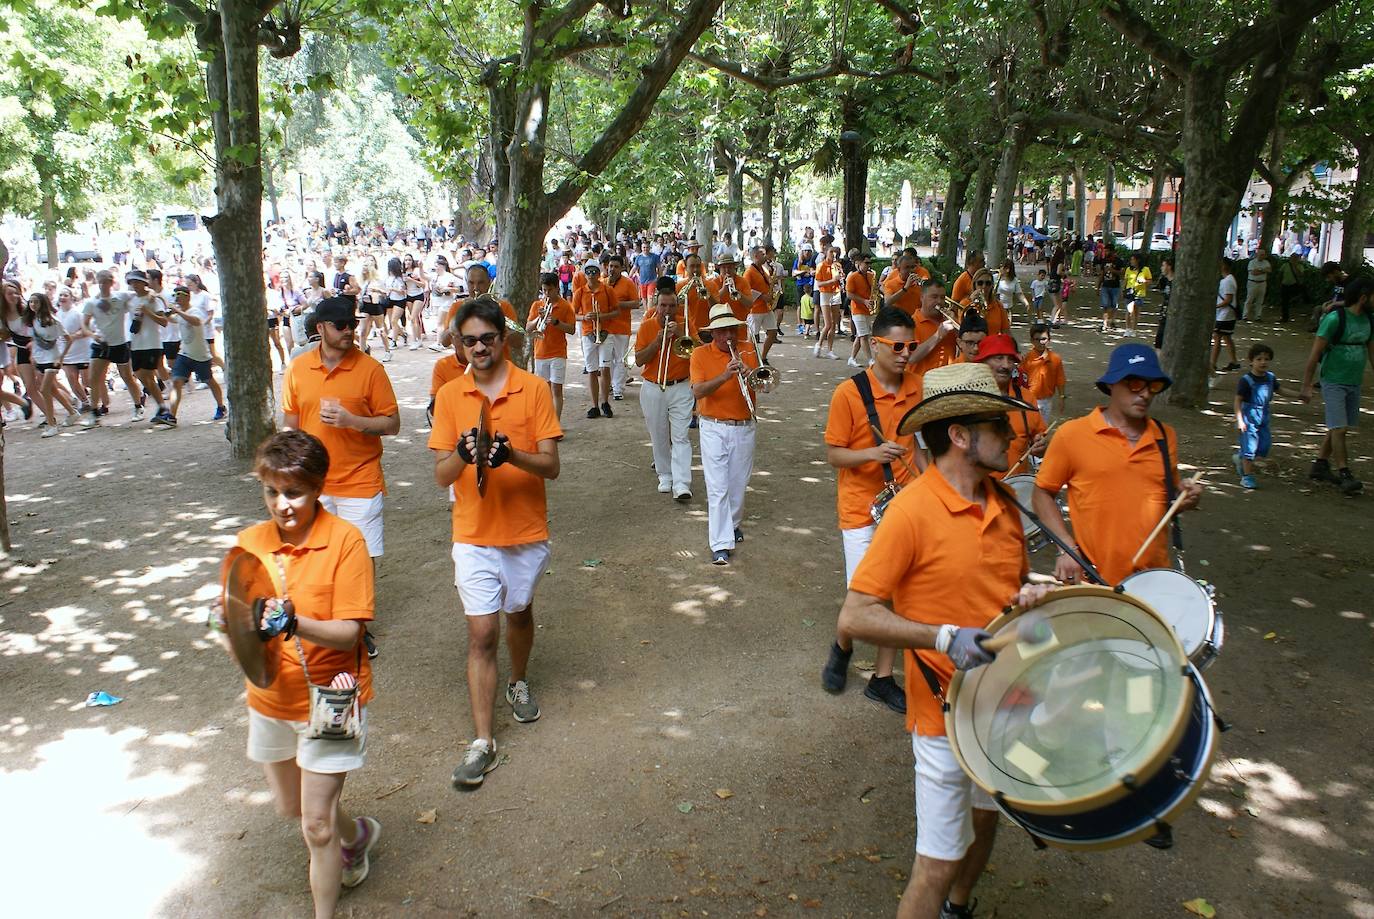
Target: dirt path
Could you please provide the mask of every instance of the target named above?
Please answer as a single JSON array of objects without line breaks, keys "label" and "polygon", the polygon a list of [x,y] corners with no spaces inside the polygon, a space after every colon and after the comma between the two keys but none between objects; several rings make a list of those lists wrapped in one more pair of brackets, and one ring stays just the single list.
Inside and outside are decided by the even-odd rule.
[{"label": "dirt path", "polygon": [[[342,900],[343,916],[889,916],[909,870],[913,834],[910,742],[897,717],[862,699],[862,673],[838,699],[820,691],[817,678],[842,594],[842,557],[821,433],[830,392],[847,373],[842,362],[815,361],[791,334],[774,354],[787,382],[765,405],[742,548],[727,570],[707,564],[703,482],[686,508],[657,493],[634,387],[611,420],[586,421],[583,390],[569,389],[562,477],[550,487],[554,561],[539,594],[532,678],[545,716],[532,726],[498,718],[498,745],[509,758],[476,793],[456,794],[447,780],[470,730],[463,680],[464,630],[451,579],[445,498],[432,483],[422,412],[431,354],[400,353],[388,369],[403,400],[403,435],[386,443],[388,553],[380,568],[378,691],[367,768],[348,780],[346,803],[385,824],[370,880]],[[308,912],[305,851],[296,828],[272,814],[259,773],[244,759],[245,715],[235,671],[203,630],[204,607],[232,533],[262,516],[254,483],[227,468],[221,426],[186,423],[212,411],[205,393],[194,394],[175,433],[128,424],[41,441],[35,432],[10,429],[6,472],[17,553],[0,578],[0,671],[7,711],[0,727],[0,790],[9,806],[9,915],[301,916]],[[1162,413],[1180,429],[1183,462],[1212,471],[1203,511],[1187,518],[1190,572],[1215,582],[1228,627],[1224,655],[1206,676],[1222,713],[1234,723],[1201,804],[1180,823],[1172,852],[1136,846],[1104,853],[1038,852],[1006,822],[979,896],[982,917],[1185,916],[1181,902],[1204,896],[1222,916],[1374,916],[1370,666],[1374,619],[1369,502],[1310,487],[1305,477],[1320,411],[1284,400],[1277,408],[1274,459],[1258,493],[1243,493],[1230,466],[1232,377],[1225,379],[1208,414]],[[1107,349],[1086,317],[1059,337],[1071,380],[1070,413],[1086,411]],[[1283,379],[1296,378],[1307,337],[1263,325]],[[115,708],[83,708],[87,693],[101,688],[126,699]],[[1356,466],[1374,478],[1366,434]]]}]

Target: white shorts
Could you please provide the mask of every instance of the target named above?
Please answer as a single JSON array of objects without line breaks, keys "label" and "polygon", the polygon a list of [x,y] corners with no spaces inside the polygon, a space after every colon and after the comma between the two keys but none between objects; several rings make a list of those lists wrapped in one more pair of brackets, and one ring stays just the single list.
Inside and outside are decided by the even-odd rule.
[{"label": "white shorts", "polygon": [[321,505],[329,512],[354,525],[362,532],[368,548],[369,555],[374,558],[382,556],[384,547],[383,520],[384,495],[380,492],[369,498],[339,497],[324,495],[320,496]]},{"label": "white shorts", "polygon": [[551,383],[561,385],[565,383],[567,359],[562,357],[545,359],[535,359],[534,364],[534,371],[535,375]]},{"label": "white shorts", "polygon": [[771,310],[765,313],[749,313],[746,318],[748,332],[751,337],[757,337],[768,331],[775,331],[778,327],[776,314]]},{"label": "white shorts", "polygon": [[871,315],[866,315],[856,312],[852,312],[851,316],[855,337],[862,337],[872,335],[872,319]]},{"label": "white shorts", "polygon": [[601,366],[600,357],[600,346],[592,335],[583,335],[582,340],[582,347],[584,359],[584,373],[598,372]]},{"label": "white shorts", "polygon": [[915,757],[915,803],[917,834],[916,851],[918,855],[946,861],[957,861],[963,858],[974,839],[971,809],[996,810],[995,805],[988,794],[976,786],[960,767],[953,754],[947,736],[923,736],[913,733],[912,738]]},{"label": "white shorts", "polygon": [[845,563],[845,583],[848,585],[872,540],[876,525],[871,524],[866,526],[850,529],[841,530]]},{"label": "white shorts", "polygon": [[826,292],[822,291],[818,293],[818,304],[822,307],[836,307],[840,305],[840,296],[838,292]]},{"label": "white shorts", "polygon": [[452,553],[455,566],[455,581],[466,616],[479,616],[502,612],[519,612],[531,604],[537,582],[547,568],[551,553],[549,541],[514,546],[496,547],[454,543]]},{"label": "white shorts", "polygon": [[367,711],[365,705],[361,710],[359,736],[353,740],[306,739],[305,732],[309,723],[305,721],[291,721],[269,717],[249,708],[247,755],[250,761],[261,763],[276,763],[294,759],[301,769],[319,774],[334,774],[352,772],[365,764],[367,729]]},{"label": "white shorts", "polygon": [[629,344],[629,335],[610,334],[599,347],[600,366],[604,369],[620,367],[623,369],[623,363]]}]

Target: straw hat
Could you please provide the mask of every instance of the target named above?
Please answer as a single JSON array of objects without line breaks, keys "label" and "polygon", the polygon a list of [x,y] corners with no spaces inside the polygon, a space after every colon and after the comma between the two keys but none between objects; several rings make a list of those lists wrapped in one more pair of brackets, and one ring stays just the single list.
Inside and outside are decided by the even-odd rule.
[{"label": "straw hat", "polygon": [[903,417],[898,427],[899,435],[907,435],[932,422],[954,417],[992,412],[1037,411],[1036,406],[1002,395],[991,368],[983,363],[959,363],[932,369],[924,375],[924,399]]},{"label": "straw hat", "polygon": [[727,264],[739,264],[733,250],[726,250],[722,255],[715,260],[715,264],[718,268]]},{"label": "straw hat", "polygon": [[709,323],[703,327],[704,331],[733,328],[747,324],[737,318],[728,304],[717,304],[711,308],[709,315]]}]

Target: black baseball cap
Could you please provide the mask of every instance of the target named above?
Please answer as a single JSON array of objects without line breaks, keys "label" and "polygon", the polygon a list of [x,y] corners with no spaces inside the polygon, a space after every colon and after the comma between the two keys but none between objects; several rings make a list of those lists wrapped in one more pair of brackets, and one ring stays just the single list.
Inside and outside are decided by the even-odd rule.
[{"label": "black baseball cap", "polygon": [[313,316],[315,323],[356,321],[353,301],[349,298],[338,296],[323,299],[314,310]]}]

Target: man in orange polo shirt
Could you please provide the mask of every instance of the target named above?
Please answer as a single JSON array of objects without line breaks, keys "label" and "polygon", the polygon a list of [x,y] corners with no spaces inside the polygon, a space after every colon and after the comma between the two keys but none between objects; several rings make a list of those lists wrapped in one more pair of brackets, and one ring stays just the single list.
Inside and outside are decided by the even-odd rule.
[{"label": "man in orange polo shirt", "polygon": [[849,301],[854,331],[854,338],[848,363],[850,367],[859,368],[867,366],[872,360],[873,351],[870,340],[872,324],[872,315],[879,307],[875,301],[876,277],[870,267],[872,255],[864,250],[855,256],[855,270],[846,277],[845,286]]},{"label": "man in orange polo shirt", "polygon": [[[465,300],[489,294],[492,284],[492,278],[485,265],[479,262],[469,265],[466,270],[466,278],[468,286],[468,294],[466,298],[454,302],[444,316],[444,325],[440,335],[440,346],[446,348],[452,346],[454,334],[452,323]],[[513,322],[518,322],[518,316],[512,305],[504,299],[499,299],[503,314]],[[511,348],[522,346],[515,338],[508,336],[506,346],[507,350],[506,357],[511,358]],[[461,353],[457,348],[455,353]]]},{"label": "man in orange polo shirt", "polygon": [[932,279],[922,282],[922,294],[921,305],[914,317],[916,325],[916,339],[919,343],[909,363],[909,371],[921,375],[932,369],[955,362],[957,349],[955,337],[960,329],[954,322],[947,319],[942,311],[945,299],[943,282]]},{"label": "man in orange polo shirt", "polygon": [[673,354],[673,344],[684,335],[683,314],[672,278],[662,278],[657,282],[653,309],[640,323],[635,344],[635,363],[643,368],[644,383],[640,391],[640,401],[651,442],[659,493],[671,493],[681,504],[691,500],[691,472],[692,450],[689,433],[693,406],[689,359]]},{"label": "man in orange polo shirt", "polygon": [[587,418],[614,417],[610,404],[610,391],[611,381],[610,368],[602,363],[601,351],[605,341],[609,339],[609,332],[605,325],[618,310],[614,307],[612,295],[601,279],[601,268],[598,263],[589,261],[583,266],[583,274],[586,280],[582,288],[575,291],[573,298],[573,310],[581,325],[582,348],[591,404],[586,414]]},{"label": "man in orange polo shirt", "polygon": [[[1046,528],[1067,543],[1075,544],[1108,584],[1115,585],[1136,570],[1171,567],[1168,530],[1161,532],[1133,566],[1130,560],[1180,490],[1184,495],[1183,510],[1196,508],[1203,490],[1200,483],[1181,482],[1177,472],[1177,438],[1173,429],[1148,415],[1154,398],[1171,384],[1152,349],[1142,344],[1123,344],[1113,350],[1106,373],[1096,383],[1109,397],[1108,403],[1081,417],[1063,423],[1047,450],[1036,479],[1032,506]],[[1061,550],[1055,566],[1055,576],[1065,583],[1077,583],[1085,576],[1082,568]],[[1072,536],[1054,499],[1066,484],[1073,532]]]},{"label": "man in orange polo shirt", "polygon": [[920,308],[922,284],[930,275],[920,267],[918,258],[913,254],[905,252],[897,258],[896,269],[888,274],[881,285],[886,304],[904,311],[913,316]]},{"label": "man in orange polo shirt", "polygon": [[743,297],[749,302],[746,319],[748,332],[758,351],[763,364],[768,364],[768,354],[778,338],[778,320],[773,308],[773,282],[766,250],[761,245],[751,249],[751,263],[743,275],[750,292]]},{"label": "man in orange polo shirt", "polygon": [[974,276],[985,267],[985,256],[980,250],[969,249],[965,263],[966,269],[956,280],[951,293],[951,298],[959,302],[963,302],[974,292]]},{"label": "man in orange polo shirt", "polygon": [[[1008,471],[993,473],[993,477],[1000,479],[1007,474],[1024,474],[1032,470],[1031,462],[1043,456],[1048,445],[1045,422],[1038,410],[1021,410],[1007,413],[1015,435],[1008,446]],[[1035,404],[1029,393],[1024,390],[1019,370],[1019,356],[1014,339],[1008,333],[986,336],[980,343],[976,359],[993,370],[1000,392],[1024,404]],[[1012,464],[1017,464],[1029,447],[1028,460],[1011,469]]]},{"label": "man in orange polo shirt", "polygon": [[[885,306],[876,313],[870,330],[875,344],[872,366],[838,385],[832,397],[825,432],[827,462],[838,470],[837,509],[844,551],[847,585],[873,538],[875,499],[890,483],[901,489],[912,482],[912,472],[925,468],[925,453],[915,448],[914,437],[895,434],[899,421],[921,401],[921,378],[905,371],[914,343],[914,322],[906,312]],[[865,696],[903,714],[906,710],[905,694],[892,677],[895,649],[880,646],[877,651],[875,671],[866,688]],[[829,693],[843,692],[853,645],[851,638],[838,630],[822,673],[822,687]]]},{"label": "man in orange polo shirt", "polygon": [[991,853],[999,816],[990,797],[975,787],[956,761],[947,738],[941,705],[929,688],[926,675],[946,691],[954,669],[969,669],[991,661],[995,655],[981,646],[985,626],[1012,602],[1027,608],[1041,603],[1049,588],[1023,584],[1029,571],[1020,515],[990,481],[991,472],[1004,471],[1010,430],[1005,413],[1028,407],[1001,394],[989,368],[977,363],[939,367],[925,376],[923,401],[902,421],[897,434],[907,435],[919,429],[933,459],[923,474],[890,502],[871,544],[852,577],[838,627],[854,639],[905,650],[907,729],[912,731],[915,762],[916,856],[897,914],[905,919],[969,916],[970,894]]},{"label": "man in orange polo shirt", "polygon": [[[531,304],[526,326],[527,333],[534,338],[533,371],[537,376],[548,381],[553,398],[556,417],[561,421],[564,398],[563,392],[565,380],[567,359],[567,335],[576,332],[575,316],[571,304],[559,295],[559,280],[557,274],[544,272],[541,276],[541,297]],[[539,333],[540,321],[544,322],[544,329]]]},{"label": "man in orange polo shirt", "polygon": [[602,319],[602,327],[608,334],[600,349],[601,367],[609,369],[611,397],[614,401],[622,400],[627,377],[625,359],[629,346],[632,329],[632,311],[639,303],[639,289],[631,278],[624,274],[624,261],[621,256],[613,254],[607,259],[605,284],[612,298],[612,316]]},{"label": "man in orange polo shirt", "polygon": [[726,252],[716,262],[717,273],[715,277],[707,278],[705,283],[713,305],[722,304],[730,305],[734,317],[740,320],[741,325],[745,324],[753,291],[748,281],[737,274],[738,263],[733,254]]},{"label": "man in orange polo shirt", "polygon": [[[465,302],[456,319],[459,341],[472,371],[446,384],[437,397],[433,429],[428,444],[435,457],[435,480],[441,488],[455,487],[456,498],[452,506],[452,532],[455,579],[468,627],[467,680],[475,737],[453,774],[454,786],[476,787],[498,763],[493,727],[501,612],[505,612],[511,671],[505,694],[516,722],[536,721],[541,713],[527,683],[527,668],[534,637],[533,602],[536,583],[546,569],[550,555],[545,482],[559,476],[558,440],[562,437],[547,384],[505,360],[502,339],[507,335],[503,313],[494,298],[480,297]],[[481,471],[475,467],[479,417],[485,404],[489,405],[493,440]],[[484,494],[476,485],[479,470],[486,476]]]},{"label": "man in orange polo shirt", "polygon": [[321,499],[325,509],[360,528],[367,542],[369,553],[374,559],[384,554],[383,499],[385,488],[381,460],[383,449],[381,437],[400,433],[399,409],[393,389],[383,365],[357,347],[354,334],[358,324],[351,302],[340,296],[322,300],[313,313],[321,337],[319,346],[292,359],[283,376],[281,394],[284,428],[307,431],[324,443],[330,458],[329,472]]},{"label": "man in orange polo shirt", "polygon": [[688,274],[686,278],[678,281],[676,287],[678,298],[684,302],[687,334],[700,344],[703,329],[709,322],[710,308],[713,302],[704,277],[700,256],[692,254],[687,257]]},{"label": "man in orange polo shirt", "polygon": [[[701,243],[693,240],[686,243],[684,258],[679,260],[676,266],[676,276],[679,281],[687,280],[694,276],[705,279],[706,273],[704,262],[700,255]],[[694,265],[691,260],[694,256],[697,260]]]},{"label": "man in orange polo shirt", "polygon": [[752,473],[755,442],[754,390],[740,376],[759,366],[752,350],[741,351],[739,329],[746,324],[736,317],[728,304],[718,304],[711,309],[711,320],[705,328],[711,338],[710,343],[695,349],[690,362],[690,377],[699,415],[699,440],[708,505],[708,535],[713,565],[728,565],[735,547],[742,539],[743,503],[749,479]]}]

